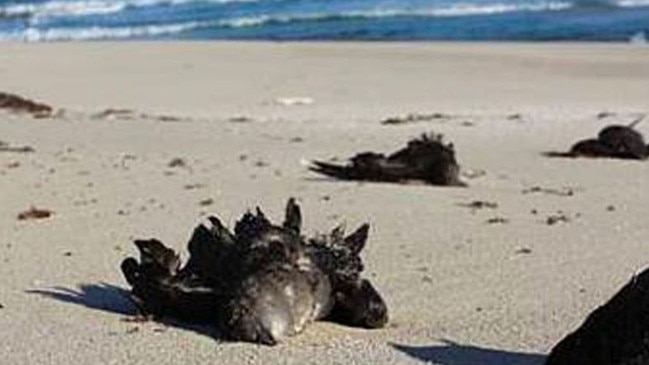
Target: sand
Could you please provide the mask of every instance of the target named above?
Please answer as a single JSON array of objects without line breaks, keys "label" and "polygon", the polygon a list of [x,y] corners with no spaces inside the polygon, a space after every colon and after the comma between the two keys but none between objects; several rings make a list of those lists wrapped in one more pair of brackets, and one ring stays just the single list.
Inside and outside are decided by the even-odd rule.
[{"label": "sand", "polygon": [[[44,102],[58,110],[53,118],[39,118],[13,113],[0,112],[0,140],[12,146],[31,146],[34,152],[0,151],[0,356],[3,364],[398,364],[428,363],[449,365],[542,364],[549,349],[649,262],[647,188],[648,162],[546,158],[541,152],[566,149],[577,139],[594,136],[605,124],[630,122],[639,113],[649,113],[649,47],[603,44],[539,44],[169,43],[94,43],[64,44],[0,44],[0,89]],[[319,322],[300,335],[274,348],[214,341],[208,328],[174,324],[128,322],[135,310],[123,294],[128,287],[119,270],[121,260],[136,253],[132,239],[156,237],[183,253],[191,230],[209,214],[217,214],[231,226],[246,209],[260,205],[272,219],[280,220],[287,197],[300,200],[306,232],[326,231],[344,220],[350,230],[367,221],[373,226],[364,256],[367,274],[383,294],[390,308],[391,323],[383,330],[368,331]],[[365,150],[389,152],[402,146],[410,138],[429,131],[443,133],[454,144],[469,188],[339,182],[317,176],[306,169],[305,160],[343,158]],[[438,113],[442,116],[393,125],[379,123],[388,117]],[[18,214],[32,207],[53,211],[49,218],[18,220]],[[473,209],[463,206],[474,201],[494,202],[495,208]],[[649,134],[649,120],[638,125],[638,131]],[[567,218],[550,225],[551,216]]]}]

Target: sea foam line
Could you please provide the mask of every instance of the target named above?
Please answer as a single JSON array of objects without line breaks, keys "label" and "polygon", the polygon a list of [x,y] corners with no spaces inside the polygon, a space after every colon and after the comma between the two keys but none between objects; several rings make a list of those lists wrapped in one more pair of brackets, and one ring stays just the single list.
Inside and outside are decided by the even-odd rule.
[{"label": "sea foam line", "polygon": [[649,0],[618,0],[616,4],[621,7],[631,8],[636,7],[644,7],[649,6]]},{"label": "sea foam line", "polygon": [[421,9],[400,9],[380,8],[362,11],[353,11],[342,13],[316,13],[276,15],[264,15],[226,19],[219,22],[220,26],[236,28],[258,26],[270,24],[282,24],[298,22],[323,21],[341,19],[366,19],[413,16],[418,17],[453,17],[500,14],[515,12],[527,12],[558,11],[573,8],[574,4],[570,2],[555,1],[524,4],[511,4],[497,3],[482,5],[467,3],[454,4],[450,6]]},{"label": "sea foam line", "polygon": [[[490,14],[523,11],[541,11],[562,10],[590,3],[604,3],[627,8],[649,6],[649,0],[577,0],[537,1],[517,4],[496,2],[484,4],[474,3],[470,1],[451,5],[409,10],[396,8],[391,10],[376,9],[371,11],[358,11],[340,14],[266,16],[250,17],[232,21],[232,26],[246,26],[260,24],[271,21],[280,22],[289,22],[295,20],[311,20],[321,18],[344,17],[375,17],[419,15],[424,16],[454,16]],[[130,7],[172,6],[195,3],[212,3],[216,4],[262,2],[272,0],[56,0],[37,3],[11,3],[0,7],[0,17],[28,17],[39,19],[51,17],[96,15],[118,13]],[[279,3],[283,0],[273,0]]]},{"label": "sea foam line", "polygon": [[181,33],[190,30],[214,25],[214,22],[188,22],[184,23],[161,25],[155,25],[131,27],[98,27],[76,28],[62,28],[40,29],[32,27],[22,31],[17,31],[0,33],[0,40],[22,41],[31,42],[51,41],[74,40],[127,39],[132,38],[157,36]]},{"label": "sea foam line", "polygon": [[256,2],[262,0],[153,0],[124,0],[120,1],[110,0],[80,0],[64,1],[56,0],[39,3],[17,3],[0,6],[0,16],[9,17],[47,17],[76,16],[95,15],[116,13],[130,7],[146,7],[162,5],[167,5],[172,6],[177,5],[188,4],[194,2],[205,2],[218,4],[222,4],[240,2]]}]

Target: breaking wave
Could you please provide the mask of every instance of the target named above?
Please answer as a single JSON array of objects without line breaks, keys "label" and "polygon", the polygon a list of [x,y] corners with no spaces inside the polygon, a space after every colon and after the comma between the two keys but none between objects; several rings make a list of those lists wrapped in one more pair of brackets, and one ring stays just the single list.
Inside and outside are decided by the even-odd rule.
[{"label": "breaking wave", "polygon": [[11,3],[0,7],[0,17],[33,17],[80,16],[117,13],[130,8],[135,8],[159,6],[172,6],[186,4],[190,4],[196,2],[223,4],[241,2],[254,2],[263,0],[120,0],[56,0],[37,3]]},{"label": "breaking wave", "polygon": [[[303,31],[313,25],[332,28],[325,31],[335,35],[335,27],[342,26],[350,30],[351,24],[370,24],[376,28],[400,22],[406,26],[412,17],[425,21],[429,18],[463,18],[515,13],[524,15],[517,20],[516,27],[534,27],[523,19],[527,13],[549,14],[574,13],[582,9],[604,13],[618,9],[644,8],[643,13],[649,10],[649,0],[442,0],[436,1],[416,0],[171,0],[29,0],[8,2],[0,0],[0,40],[40,41],[180,37],[185,33],[202,37],[226,33],[235,38],[240,34],[259,34],[261,38],[273,36],[269,33],[279,25],[285,29],[294,25]],[[637,25],[634,32],[647,31],[642,20],[633,19]],[[465,22],[484,21],[477,18]],[[626,10],[633,13],[641,10]],[[577,29],[574,34],[583,34]]]},{"label": "breaking wave", "polygon": [[644,7],[649,6],[649,0],[620,0],[616,2],[617,6],[630,8],[637,7]]},{"label": "breaking wave", "polygon": [[271,16],[265,15],[228,19],[219,23],[223,26],[241,27],[259,26],[269,24],[283,24],[287,23],[328,21],[350,19],[368,19],[402,17],[453,17],[498,14],[515,12],[557,11],[571,8],[572,4],[568,2],[549,2],[551,3],[528,4],[495,4],[479,6],[472,4],[458,4],[446,7],[413,10],[397,9],[381,9],[366,11],[351,11],[343,13],[327,13],[284,15]]},{"label": "breaking wave", "polygon": [[176,34],[191,30],[210,26],[215,24],[204,22],[189,22],[185,23],[160,25],[139,26],[135,27],[107,27],[65,28],[43,29],[31,28],[17,32],[0,33],[0,40],[23,41],[33,42],[44,41],[83,40],[124,39],[131,39],[152,37]]},{"label": "breaking wave", "polygon": [[[291,1],[273,0],[56,0],[34,3],[11,3],[0,6],[0,17],[36,17],[79,16],[117,13],[130,8],[135,8],[159,6],[172,6],[196,3],[226,4],[231,3],[250,3],[254,2],[267,3],[286,3]],[[497,2],[491,3],[472,2],[468,1],[452,4],[442,4],[425,9],[406,10],[406,8],[398,10],[375,10],[375,16],[387,15],[400,13],[396,15],[417,15],[440,16],[455,16],[502,13],[506,12],[529,11],[560,10],[574,7],[604,5],[610,6],[631,7],[649,6],[649,0],[585,0],[563,1],[541,1],[526,3]],[[347,16],[353,17],[363,15],[350,12]]]}]

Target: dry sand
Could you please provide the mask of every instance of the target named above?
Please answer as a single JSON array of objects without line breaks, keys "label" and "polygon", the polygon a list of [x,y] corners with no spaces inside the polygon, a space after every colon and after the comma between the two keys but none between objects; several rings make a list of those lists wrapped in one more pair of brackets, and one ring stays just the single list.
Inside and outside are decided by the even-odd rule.
[{"label": "dry sand", "polygon": [[[593,136],[606,124],[630,122],[637,113],[649,113],[649,48],[598,44],[533,45],[527,44],[333,44],[193,43],[0,44],[0,89],[48,103],[61,111],[53,118],[39,119],[8,113],[0,113],[0,140],[15,146],[32,146],[35,152],[0,152],[0,357],[2,364],[410,364],[426,362],[448,365],[542,364],[547,350],[637,272],[649,265],[647,187],[649,163],[633,161],[553,159],[541,156],[542,151],[567,149],[576,139]],[[280,220],[285,202],[290,195],[300,199],[307,232],[324,231],[345,220],[350,229],[368,220],[373,226],[364,256],[368,275],[383,294],[391,310],[391,323],[383,330],[367,331],[323,323],[314,324],[303,334],[275,348],[214,341],[207,328],[123,321],[135,310],[122,295],[127,286],[119,271],[120,260],[136,252],[131,239],[156,237],[182,252],[192,228],[211,212],[231,223],[248,208],[260,205],[273,219]],[[305,159],[343,158],[361,150],[390,151],[401,147],[407,139],[429,131],[441,132],[455,145],[470,188],[337,182],[307,172]],[[395,125],[381,125],[381,119],[410,114],[445,113],[442,118]],[[50,218],[18,221],[17,215],[33,206],[54,211]],[[462,205],[474,201],[496,202],[498,207],[473,210]],[[547,225],[548,216],[567,216],[568,222]],[[302,101],[307,105],[282,105],[281,100]],[[649,135],[649,120],[637,127]],[[123,113],[101,113],[109,109],[129,109]],[[494,218],[504,218],[505,223],[487,223]],[[185,162],[171,168],[174,158]]]}]

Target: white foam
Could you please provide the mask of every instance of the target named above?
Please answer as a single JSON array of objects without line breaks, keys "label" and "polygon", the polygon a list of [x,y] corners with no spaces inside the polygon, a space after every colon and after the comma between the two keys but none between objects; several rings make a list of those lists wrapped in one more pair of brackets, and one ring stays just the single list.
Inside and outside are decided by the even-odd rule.
[{"label": "white foam", "polygon": [[635,34],[629,40],[631,44],[638,45],[648,45],[649,41],[645,32],[639,32]]},{"label": "white foam", "polygon": [[[0,15],[11,16],[29,16],[39,18],[66,16],[78,16],[117,13],[128,7],[144,7],[160,5],[180,5],[195,2],[198,0],[67,0],[55,0],[38,3],[10,4],[4,6],[0,6]],[[261,0],[204,0],[202,1],[221,4],[237,2],[255,2]]]},{"label": "white foam", "polygon": [[640,7],[649,6],[649,0],[620,0],[616,2],[617,5],[623,7]]},{"label": "white foam", "polygon": [[56,1],[33,4],[11,4],[0,8],[0,14],[8,16],[42,16],[73,15],[89,15],[115,12],[120,11],[126,6],[126,2],[116,2],[97,0],[89,1]]},{"label": "white foam", "polygon": [[149,26],[129,27],[118,27],[116,28],[108,27],[68,28],[40,29],[32,27],[20,32],[16,32],[0,33],[0,40],[6,40],[34,42],[45,41],[76,40],[124,39],[142,37],[175,34],[194,29],[213,25],[213,22],[187,22],[175,24]]},{"label": "white foam", "polygon": [[369,10],[353,11],[342,13],[322,13],[290,14],[273,16],[265,15],[226,19],[219,22],[220,25],[234,28],[258,26],[270,23],[279,23],[302,22],[342,18],[383,18],[399,16],[453,17],[498,14],[514,12],[525,12],[558,11],[572,8],[574,3],[566,1],[551,1],[543,2],[517,4],[495,3],[479,5],[472,3],[460,3],[447,6],[439,6],[430,8],[410,9],[386,8],[377,8]]},{"label": "white foam", "polygon": [[[445,5],[438,5],[427,8],[412,9],[386,8],[378,8],[370,10],[336,14],[303,14],[270,16],[264,15],[238,18],[230,20],[230,26],[241,27],[259,25],[270,21],[283,22],[310,20],[326,17],[380,17],[416,15],[427,16],[452,16],[483,15],[523,11],[552,11],[570,9],[584,0],[541,0],[517,3],[505,2],[478,3],[470,1]],[[266,0],[53,0],[37,3],[16,3],[0,6],[0,15],[31,17],[41,19],[50,17],[96,15],[115,13],[121,12],[128,7],[146,7],[160,5],[180,5],[195,2],[204,2],[220,4],[243,2],[260,2]],[[649,6],[649,0],[588,0],[592,1],[602,1],[623,7],[636,7]]]},{"label": "white foam", "polygon": [[459,3],[443,8],[424,10],[415,15],[440,16],[460,16],[483,15],[497,14],[515,12],[527,12],[556,11],[569,9],[574,6],[572,2],[560,1],[553,1],[549,2],[525,3],[518,4],[498,3],[480,5],[469,3]]}]

